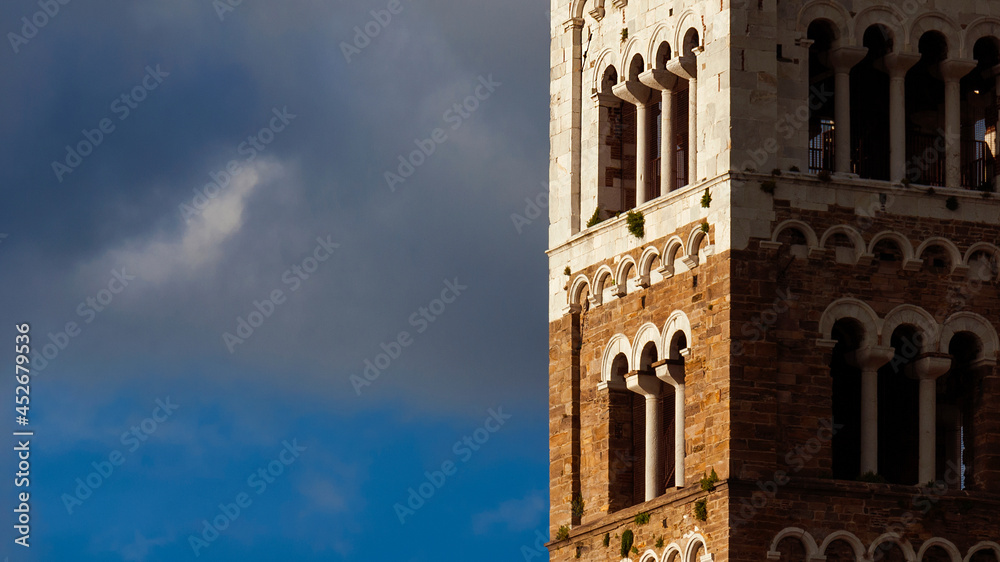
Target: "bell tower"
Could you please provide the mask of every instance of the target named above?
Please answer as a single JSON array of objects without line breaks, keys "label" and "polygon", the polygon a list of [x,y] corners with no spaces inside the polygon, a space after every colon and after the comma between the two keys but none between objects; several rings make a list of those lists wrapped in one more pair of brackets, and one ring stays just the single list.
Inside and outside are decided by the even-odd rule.
[{"label": "bell tower", "polygon": [[971,0],[780,0],[552,0],[549,285],[550,369],[550,553],[554,561],[706,562],[813,561],[1000,562],[1000,290],[1000,195],[996,194],[1000,79],[1000,3]]}]

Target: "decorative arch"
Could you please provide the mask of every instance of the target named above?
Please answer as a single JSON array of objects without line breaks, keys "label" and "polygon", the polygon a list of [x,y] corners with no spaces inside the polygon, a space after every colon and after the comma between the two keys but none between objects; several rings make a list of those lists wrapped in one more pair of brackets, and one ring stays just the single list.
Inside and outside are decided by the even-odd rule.
[{"label": "decorative arch", "polygon": [[[587,4],[588,0],[572,0],[571,7],[570,17],[581,18],[583,17],[586,4]],[[595,9],[603,10],[605,2],[604,0],[594,0]]]},{"label": "decorative arch", "polygon": [[653,343],[656,348],[657,356],[658,360],[663,358],[661,339],[660,333],[657,327],[653,323],[648,323],[640,327],[637,334],[632,347],[633,357],[632,355],[631,364],[635,370],[641,368],[641,359],[643,351],[648,343]]},{"label": "decorative arch", "polygon": [[[632,355],[632,350],[627,337],[622,334],[617,334],[611,338],[607,345],[602,358],[601,383],[610,387],[614,387],[619,386],[624,389],[624,381],[613,381],[611,369],[615,358],[622,353],[630,362]],[[632,371],[630,363],[626,371]]]},{"label": "decorative arch", "polygon": [[776,226],[771,237],[771,242],[777,242],[780,235],[786,229],[793,228],[801,232],[806,239],[808,248],[819,248],[820,244],[814,231],[807,223],[797,220],[786,220]]},{"label": "decorative arch", "polygon": [[609,48],[605,48],[595,58],[595,69],[591,80],[592,88],[591,92],[600,92],[603,80],[606,70],[610,67],[615,68],[616,72],[620,76],[617,54]]},{"label": "decorative arch", "polygon": [[710,244],[710,239],[707,233],[703,232],[700,225],[694,228],[689,235],[686,250],[686,259],[691,270],[699,265],[698,249],[702,240],[706,240],[706,242]]},{"label": "decorative arch", "polygon": [[973,50],[976,43],[981,39],[990,37],[1000,41],[1000,19],[987,16],[977,19],[966,27],[961,44],[961,57],[969,59],[973,58]]},{"label": "decorative arch", "polygon": [[963,311],[954,314],[945,321],[942,330],[939,351],[947,353],[951,340],[957,333],[968,332],[975,334],[983,345],[978,360],[997,361],[997,353],[1000,348],[1000,339],[995,329],[987,319],[973,312]]},{"label": "decorative arch", "polygon": [[906,16],[893,4],[888,5],[872,6],[861,11],[854,17],[854,33],[855,45],[863,45],[865,32],[874,25],[880,25],[891,31],[894,53],[902,50],[903,45],[909,42],[909,38],[901,23],[906,20]]},{"label": "decorative arch", "polygon": [[894,532],[887,532],[876,539],[870,546],[867,552],[868,559],[873,559],[876,548],[883,543],[887,542],[891,542],[899,546],[903,552],[905,559],[909,562],[916,562],[916,555],[909,541]]},{"label": "decorative arch", "polygon": [[836,322],[844,318],[850,318],[858,321],[864,329],[863,346],[877,346],[881,332],[881,322],[872,308],[867,304],[857,299],[849,298],[843,298],[831,303],[821,316],[819,327],[823,340],[833,340],[832,330]]},{"label": "decorative arch", "polygon": [[883,319],[882,329],[882,346],[890,346],[889,340],[896,328],[902,325],[911,325],[919,329],[924,336],[921,347],[922,352],[934,352],[939,346],[938,342],[941,334],[941,327],[927,311],[914,305],[905,304],[896,307]]},{"label": "decorative arch", "polygon": [[602,265],[594,275],[591,285],[591,296],[592,304],[599,305],[603,303],[603,294],[607,280],[614,274],[608,265]]},{"label": "decorative arch", "polygon": [[688,540],[684,552],[682,562],[700,562],[700,560],[694,560],[693,556],[699,544],[704,549],[705,553],[703,556],[707,556],[714,560],[714,556],[709,553],[707,542],[704,537],[704,536],[699,533],[693,533]]},{"label": "decorative arch", "polygon": [[935,546],[943,548],[948,554],[951,562],[962,562],[962,555],[956,546],[950,541],[944,538],[934,537],[924,542],[921,546],[917,554],[917,559],[921,561],[927,550]]},{"label": "decorative arch", "polygon": [[1000,248],[988,242],[979,242],[972,245],[966,252],[962,260],[962,265],[970,266],[970,260],[973,255],[978,252],[983,251],[987,252],[993,255],[994,259],[1000,260]]},{"label": "decorative arch", "polygon": [[674,51],[674,44],[670,43],[671,28],[665,23],[659,23],[654,27],[646,47],[647,61],[653,68],[656,68],[656,57],[661,45],[665,42],[671,49],[672,54]]},{"label": "decorative arch", "polygon": [[953,272],[955,269],[964,264],[964,260],[961,253],[958,248],[953,242],[946,238],[940,237],[933,237],[925,240],[918,247],[915,252],[915,259],[922,260],[924,252],[931,247],[940,247],[949,255],[951,271]]},{"label": "decorative arch", "polygon": [[[638,80],[638,75],[646,70],[648,60],[642,51],[638,37],[633,37],[628,40],[622,52],[622,71],[619,75],[620,78],[626,80]],[[632,66],[637,57],[642,61],[642,65],[635,76],[631,76]]]},{"label": "decorative arch", "polygon": [[829,0],[815,0],[804,5],[799,12],[797,22],[797,28],[804,36],[812,22],[819,20],[829,21],[836,33],[838,43],[843,44],[843,40],[853,38],[853,21],[846,9],[840,3]]},{"label": "decorative arch", "polygon": [[643,287],[647,287],[651,284],[650,277],[653,261],[660,256],[659,252],[653,245],[645,249],[642,254],[637,265],[639,278],[639,284]]},{"label": "decorative arch", "polygon": [[683,551],[680,547],[678,543],[672,542],[665,548],[660,558],[661,562],[676,562],[680,562],[680,558],[674,561],[671,561],[673,557],[683,557]]},{"label": "decorative arch", "polygon": [[873,254],[875,246],[880,242],[884,240],[891,240],[897,243],[903,255],[904,269],[906,262],[914,262],[914,251],[911,241],[904,235],[895,231],[882,231],[874,236],[869,242],[867,250],[868,254]]},{"label": "decorative arch", "polygon": [[677,18],[677,24],[674,30],[674,40],[672,44],[679,56],[684,54],[685,40],[690,29],[694,29],[698,33],[700,42],[699,46],[704,45],[707,39],[700,25],[701,23],[699,15],[689,8]]},{"label": "decorative arch", "polygon": [[948,57],[955,58],[961,50],[961,35],[959,26],[949,17],[939,12],[928,12],[918,16],[914,19],[909,32],[908,43],[914,44],[927,32],[937,32],[942,35],[948,48]]},{"label": "decorative arch", "polygon": [[1000,544],[993,541],[981,541],[970,548],[967,554],[963,560],[965,562],[969,562],[974,554],[980,550],[989,549],[993,550],[998,560],[1000,560]]},{"label": "decorative arch", "polygon": [[864,545],[858,537],[849,531],[840,530],[832,533],[825,537],[819,549],[819,556],[825,556],[828,548],[835,541],[840,540],[845,542],[850,545],[855,555],[855,560],[862,560],[865,555],[865,549]]},{"label": "decorative arch", "polygon": [[830,238],[836,234],[845,234],[851,241],[855,248],[855,264],[866,252],[867,248],[863,238],[857,230],[847,225],[836,225],[826,230],[821,238],[819,243],[820,247],[825,249],[826,245]]},{"label": "decorative arch", "polygon": [[639,562],[658,562],[658,558],[655,552],[651,549],[647,549],[640,557]]},{"label": "decorative arch", "polygon": [[665,277],[671,277],[674,273],[674,263],[678,256],[678,251],[683,250],[684,248],[684,243],[679,237],[675,235],[668,240],[665,246],[661,259],[661,266]]},{"label": "decorative arch", "polygon": [[780,559],[780,554],[777,548],[781,541],[787,538],[796,538],[800,540],[806,552],[806,559],[810,560],[818,555],[819,549],[815,540],[807,531],[797,527],[787,527],[778,533],[772,541],[767,554],[768,559],[775,560]]},{"label": "decorative arch", "polygon": [[632,270],[636,270],[636,275],[638,275],[638,268],[634,259],[630,256],[627,255],[622,258],[617,267],[614,275],[614,279],[617,285],[616,290],[616,294],[620,296],[627,294],[627,287],[628,275]]},{"label": "decorative arch", "polygon": [[590,288],[590,281],[585,275],[581,274],[575,278],[570,287],[568,295],[569,305],[581,305],[581,297],[584,288]]},{"label": "decorative arch", "polygon": [[680,359],[680,357],[667,357],[667,354],[672,354],[671,343],[675,335],[679,332],[684,333],[687,344],[687,349],[691,349],[694,343],[690,321],[683,311],[675,310],[668,318],[662,331],[662,343],[660,349],[664,351],[663,359]]}]

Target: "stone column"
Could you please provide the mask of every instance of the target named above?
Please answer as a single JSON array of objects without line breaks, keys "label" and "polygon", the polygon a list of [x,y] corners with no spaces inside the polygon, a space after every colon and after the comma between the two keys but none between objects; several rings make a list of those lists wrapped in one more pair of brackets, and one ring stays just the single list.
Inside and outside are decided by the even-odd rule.
[{"label": "stone column", "polygon": [[645,397],[645,501],[649,501],[663,494],[662,484],[659,476],[662,472],[662,455],[660,443],[660,433],[662,426],[661,413],[659,405],[662,383],[655,376],[639,371],[633,371],[626,376],[626,382],[628,389]]},{"label": "stone column", "polygon": [[960,79],[977,67],[977,62],[973,60],[955,59],[949,59],[940,63],[939,69],[945,84],[945,130],[944,134],[946,146],[945,179],[945,186],[952,188],[961,188],[961,94]]},{"label": "stone column", "polygon": [[696,184],[698,178],[697,165],[697,116],[698,112],[697,97],[697,58],[693,55],[685,55],[672,58],[667,63],[667,70],[688,82],[689,111],[688,116],[689,137],[688,146],[689,157],[688,174],[688,185]]},{"label": "stone column", "polygon": [[862,370],[861,407],[861,460],[860,473],[864,474],[868,472],[878,473],[878,369],[890,361],[895,356],[895,351],[892,347],[876,346],[866,346],[848,354],[847,359],[848,363]]},{"label": "stone column", "polygon": [[841,47],[830,51],[830,63],[835,73],[835,171],[839,173],[849,173],[851,169],[850,147],[851,149],[850,70],[865,57],[868,49],[863,47]]},{"label": "stone column", "polygon": [[581,229],[581,184],[582,162],[582,109],[583,99],[582,84],[583,68],[582,53],[583,47],[582,43],[584,22],[584,18],[573,18],[564,23],[564,32],[571,34],[572,46],[571,89],[571,139],[570,202],[570,234],[577,234]]},{"label": "stone column", "polygon": [[890,138],[890,181],[899,182],[906,176],[906,160],[905,79],[907,71],[921,59],[919,55],[899,53],[891,53],[882,58],[890,78],[889,93],[890,97],[889,106]]},{"label": "stone column", "polygon": [[608,169],[612,167],[613,160],[610,146],[605,142],[611,131],[610,116],[611,110],[621,107],[621,100],[612,94],[600,92],[591,96],[597,106],[598,114],[598,123],[597,156],[596,163],[598,167],[596,193],[597,206],[605,210],[616,209],[621,199],[620,190],[624,189],[623,181],[619,179],[618,193],[608,189],[607,177]]},{"label": "stone column", "polygon": [[653,364],[657,379],[674,387],[675,401],[675,443],[675,486],[684,488],[685,482],[685,375],[684,359],[691,353],[686,349],[680,352],[682,359],[660,361]]},{"label": "stone column", "polygon": [[651,89],[637,80],[630,80],[614,85],[613,90],[614,95],[623,100],[636,106],[637,133],[636,146],[636,204],[641,205],[647,201],[646,170],[648,166],[648,106],[651,96]]},{"label": "stone column", "polygon": [[921,485],[936,479],[936,430],[937,426],[936,385],[936,379],[950,370],[951,362],[951,357],[943,354],[921,356],[911,364],[909,375],[919,380],[919,448],[918,481],[914,484]]},{"label": "stone column", "polygon": [[654,69],[642,73],[639,77],[640,82],[652,89],[660,90],[662,102],[660,159],[661,195],[676,189],[675,157],[674,152],[674,128],[673,118],[674,108],[673,91],[677,87],[678,77],[669,71],[661,69]]}]

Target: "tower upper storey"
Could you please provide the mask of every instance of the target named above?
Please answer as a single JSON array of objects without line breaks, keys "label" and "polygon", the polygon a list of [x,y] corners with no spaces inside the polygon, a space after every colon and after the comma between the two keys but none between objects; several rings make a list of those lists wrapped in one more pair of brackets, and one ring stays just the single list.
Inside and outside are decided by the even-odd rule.
[{"label": "tower upper storey", "polygon": [[[966,209],[978,215],[989,214],[978,207],[995,204],[977,196],[996,187],[997,121],[997,81],[1000,59],[1000,3],[971,0],[844,1],[820,0],[805,1],[553,0],[551,70],[550,247],[555,250],[616,214],[663,199],[678,200],[668,214],[676,215],[695,205],[701,190],[732,174],[796,173],[883,193],[909,185],[955,190],[955,197],[971,197]],[[712,224],[729,223],[742,214],[732,207],[763,208],[761,201],[734,200],[725,193],[715,196]],[[748,232],[721,224],[718,242],[721,248],[740,247]],[[903,202],[894,211],[927,216],[920,204]]]}]

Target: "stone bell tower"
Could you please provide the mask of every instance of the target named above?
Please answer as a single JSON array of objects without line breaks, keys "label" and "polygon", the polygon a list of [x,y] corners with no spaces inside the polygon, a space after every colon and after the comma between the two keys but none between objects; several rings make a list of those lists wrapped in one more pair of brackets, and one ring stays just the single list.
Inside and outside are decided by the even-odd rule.
[{"label": "stone bell tower", "polygon": [[1000,2],[921,0],[552,0],[549,286],[550,366],[550,550],[552,560],[656,562],[797,561],[1000,561],[1000,338],[1000,208],[996,160],[1000,61]]}]

